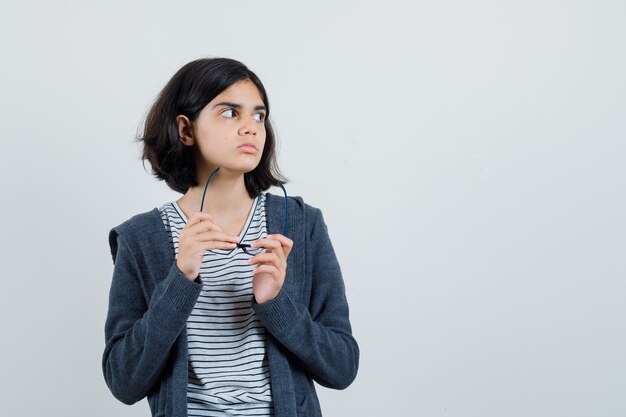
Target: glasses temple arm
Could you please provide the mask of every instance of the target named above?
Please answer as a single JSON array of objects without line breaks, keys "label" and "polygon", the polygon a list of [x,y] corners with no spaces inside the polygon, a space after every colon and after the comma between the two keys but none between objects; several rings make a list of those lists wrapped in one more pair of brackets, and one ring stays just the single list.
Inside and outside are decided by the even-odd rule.
[{"label": "glasses temple arm", "polygon": [[200,212],[202,212],[205,195],[209,182],[214,174],[218,171],[219,171],[220,167],[217,167],[209,176],[208,178],[204,189],[201,203]]},{"label": "glasses temple arm", "polygon": [[[288,221],[288,206],[287,193],[285,188],[281,182],[277,180],[276,183],[282,190],[284,194],[285,198],[285,218],[283,230],[283,235],[285,235],[287,229]],[[202,212],[206,192],[209,183],[213,175],[219,171],[220,167],[217,167],[209,176],[206,183],[203,193],[200,210]]]},{"label": "glasses temple arm", "polygon": [[286,235],[286,231],[288,222],[288,208],[287,193],[285,188],[281,182],[277,180],[276,183],[282,188],[285,198],[285,218],[283,231],[283,235]]}]

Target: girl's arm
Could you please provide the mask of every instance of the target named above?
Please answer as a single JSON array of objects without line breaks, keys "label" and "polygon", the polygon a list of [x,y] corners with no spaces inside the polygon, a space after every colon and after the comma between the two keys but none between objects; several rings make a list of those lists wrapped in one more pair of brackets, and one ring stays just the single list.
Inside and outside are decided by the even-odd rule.
[{"label": "girl's arm", "polygon": [[343,389],[350,385],[356,376],[359,362],[359,347],[351,332],[351,327],[349,319],[349,311],[342,274],[321,211],[314,208],[314,223],[308,244],[312,245],[312,291],[310,303],[308,307],[292,300],[288,294],[282,289],[275,298],[265,303],[259,304],[253,301],[253,307],[257,315],[271,334],[296,357],[299,363],[317,382],[326,387],[338,389]]},{"label": "girl's arm", "polygon": [[[184,327],[202,288],[201,284],[187,279],[176,266],[174,261],[166,277],[156,286],[147,305],[140,280],[143,278],[126,238],[126,233],[115,236],[116,232],[111,229],[110,238],[111,249],[114,259],[114,271],[109,296],[109,304],[105,327],[105,348],[102,360],[102,368],[107,385],[116,398],[126,404],[133,404],[144,398],[152,389],[157,387],[168,360],[170,350]],[[130,233],[128,239],[133,237]]]}]

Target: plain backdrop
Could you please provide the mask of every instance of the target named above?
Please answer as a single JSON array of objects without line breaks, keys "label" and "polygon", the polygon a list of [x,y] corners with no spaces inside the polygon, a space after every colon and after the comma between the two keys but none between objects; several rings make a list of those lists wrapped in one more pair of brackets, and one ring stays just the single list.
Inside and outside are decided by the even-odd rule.
[{"label": "plain backdrop", "polygon": [[250,2],[186,1],[41,1],[2,3],[0,14],[0,80],[2,220],[0,416],[126,417],[150,415],[146,400],[127,407],[109,393],[101,371],[105,318],[113,266],[107,239],[109,229],[136,214],[181,197],[143,168],[134,139],[156,94],[182,65],[196,58],[223,56],[241,60],[260,76],[269,94],[272,118],[278,137],[280,166],[290,180],[287,191],[322,209],[344,275],[354,333],[362,350],[357,380],[343,392],[318,388],[325,416],[452,416],[456,417],[625,416],[626,286],[626,166],[626,7],[623,1],[385,1]]}]

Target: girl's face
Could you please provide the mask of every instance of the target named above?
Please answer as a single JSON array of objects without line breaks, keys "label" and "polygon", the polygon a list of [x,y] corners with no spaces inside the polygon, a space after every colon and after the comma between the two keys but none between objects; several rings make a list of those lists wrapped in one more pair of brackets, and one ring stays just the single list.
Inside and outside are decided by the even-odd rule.
[{"label": "girl's face", "polygon": [[[243,80],[233,84],[223,91],[203,108],[195,122],[190,122],[185,116],[179,115],[177,119],[181,136],[186,144],[196,144],[196,164],[199,173],[210,172],[218,166],[223,170],[238,174],[252,171],[260,162],[266,138],[265,124],[266,110],[260,94],[255,84],[248,80]],[[185,129],[186,123],[189,128]]]}]

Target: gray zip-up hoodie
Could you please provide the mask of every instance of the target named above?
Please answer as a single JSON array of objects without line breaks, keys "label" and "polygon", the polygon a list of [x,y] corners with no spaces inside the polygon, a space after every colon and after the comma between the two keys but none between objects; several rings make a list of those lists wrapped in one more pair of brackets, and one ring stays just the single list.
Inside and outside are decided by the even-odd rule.
[{"label": "gray zip-up hoodie", "polygon": [[[175,265],[175,255],[158,209],[135,215],[109,231],[109,241],[114,267],[105,326],[105,347],[102,359],[103,372],[107,385],[115,397],[126,404],[134,404],[147,396],[153,416],[180,417],[187,416],[188,360],[186,322],[202,289],[201,282],[188,280]],[[305,203],[301,197],[289,196],[288,201],[288,222],[286,236],[293,240],[293,248],[288,256],[285,281],[277,297],[263,304],[252,301],[254,311],[267,330],[267,350],[275,417],[322,416],[313,381],[330,388],[345,389],[356,377],[359,361],[359,348],[352,334],[342,274],[321,211]],[[282,233],[285,197],[266,193],[266,214],[268,234]]]}]

